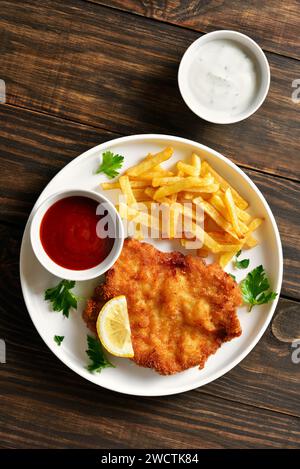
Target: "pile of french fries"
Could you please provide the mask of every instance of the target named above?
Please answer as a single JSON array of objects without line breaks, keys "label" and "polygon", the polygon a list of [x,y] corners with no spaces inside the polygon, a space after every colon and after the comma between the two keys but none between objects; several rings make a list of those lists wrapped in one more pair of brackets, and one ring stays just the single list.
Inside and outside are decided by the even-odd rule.
[{"label": "pile of french fries", "polygon": [[[233,257],[243,248],[251,248],[259,243],[252,234],[264,220],[260,218],[254,218],[246,211],[248,204],[232,186],[205,161],[202,161],[199,155],[192,153],[190,163],[182,161],[177,162],[175,170],[171,171],[161,168],[161,163],[170,159],[173,153],[171,146],[154,155],[150,154],[140,163],[130,168],[115,182],[100,184],[104,190],[119,189],[124,196],[125,202],[118,205],[120,216],[135,223],[135,232],[134,236],[138,239],[143,239],[143,227],[151,227],[155,221],[151,213],[151,204],[155,203],[170,204],[170,224],[167,237],[171,239],[176,237],[178,218],[183,214],[191,217],[191,231],[194,239],[201,239],[202,247],[197,250],[199,256],[206,257],[210,252],[217,256],[220,265],[223,269]],[[194,210],[200,206],[204,214],[204,223],[197,223]],[[181,237],[182,246],[187,246],[189,240],[185,237]],[[186,210],[186,202],[191,202],[192,208]],[[145,211],[144,207],[150,208],[150,214]]]}]

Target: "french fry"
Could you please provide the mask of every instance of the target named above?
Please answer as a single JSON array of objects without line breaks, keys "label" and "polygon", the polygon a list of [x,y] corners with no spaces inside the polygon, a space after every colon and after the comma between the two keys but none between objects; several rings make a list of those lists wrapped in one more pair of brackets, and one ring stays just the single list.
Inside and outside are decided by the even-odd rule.
[{"label": "french fry", "polygon": [[225,190],[225,195],[224,199],[225,205],[228,211],[229,217],[230,217],[233,228],[240,239],[242,237],[242,233],[239,222],[238,218],[235,204],[233,198],[232,193],[230,188],[229,188]]},{"label": "french fry", "polygon": [[[214,193],[210,201],[215,208],[223,214],[224,218],[230,220],[228,212],[224,202],[223,199],[224,194],[222,194],[219,192],[215,194]],[[251,221],[251,215],[249,214],[244,210],[243,210],[236,206],[236,209],[239,220],[244,223],[247,224]],[[240,222],[240,226],[242,227],[243,226]]]},{"label": "french fry", "polygon": [[238,253],[242,246],[241,245],[237,245],[236,248],[228,252],[222,253],[219,258],[219,265],[223,268],[227,267],[226,266],[237,253]]},{"label": "french fry", "polygon": [[[158,165],[153,168],[153,171],[157,171],[159,172],[163,171],[163,169],[160,165],[159,163]],[[149,153],[146,157],[146,158],[144,159],[149,160],[153,158],[153,154]]]},{"label": "french fry", "polygon": [[236,209],[239,220],[240,220],[240,225],[241,223],[242,222],[246,224],[248,224],[251,220],[251,215],[244,210],[240,209],[236,204]]},{"label": "french fry", "polygon": [[[139,223],[145,226],[150,228],[153,227],[159,227],[159,220],[157,220],[152,216],[145,212],[138,211],[137,209],[128,206],[127,205],[126,210],[122,209],[119,212],[121,217],[131,221],[133,221],[138,224]],[[120,204],[120,209],[122,205],[126,205],[124,204]]]},{"label": "french fry", "polygon": [[195,176],[195,177],[199,176],[199,173],[198,168],[195,167],[195,166],[179,161],[177,164],[177,170],[182,172],[190,176]]},{"label": "french fry", "polygon": [[[101,186],[103,190],[107,190],[120,189],[120,185],[119,181],[115,181],[117,182],[107,183],[101,183]],[[141,188],[149,186],[147,181],[137,180],[130,180],[130,184],[133,189],[136,188]]]},{"label": "french fry", "polygon": [[125,196],[127,201],[127,204],[130,205],[136,203],[136,200],[132,190],[128,176],[124,175],[126,176],[121,176],[119,179],[120,187],[122,192]]},{"label": "french fry", "polygon": [[120,186],[119,181],[115,181],[117,182],[105,183],[101,183],[100,185],[103,190],[107,190],[120,189]]},{"label": "french fry", "polygon": [[137,223],[135,226],[134,239],[139,240],[139,241],[144,240],[144,238],[143,229],[141,224]]},{"label": "french fry", "polygon": [[[226,206],[221,196],[217,193],[213,194],[209,201],[222,215],[227,221],[231,222],[231,220],[230,215]],[[240,213],[247,213],[236,207],[236,212],[239,219],[239,226],[242,233],[244,234],[248,232],[248,228],[246,224],[240,219]],[[250,214],[248,219],[251,219]],[[242,218],[246,219],[246,216]]]},{"label": "french fry", "polygon": [[162,170],[164,171],[150,171],[146,173],[144,173],[136,177],[129,176],[130,181],[146,181],[150,182],[154,178],[169,177],[173,177],[174,175],[174,173],[170,171]]},{"label": "french fry", "polygon": [[206,173],[210,173],[220,185],[221,188],[224,193],[229,187],[231,189],[233,198],[235,202],[238,207],[244,210],[248,207],[248,203],[241,197],[235,189],[233,189],[231,185],[224,179],[205,161],[203,161],[201,167],[201,174],[202,176],[208,174]]},{"label": "french fry", "polygon": [[214,193],[218,191],[219,189],[219,184],[214,183],[214,184],[205,185],[202,187],[195,187],[186,189],[186,192],[203,193]]},{"label": "french fry", "polygon": [[153,199],[153,197],[156,191],[157,190],[152,187],[147,187],[144,192],[145,192],[146,195]]},{"label": "french fry", "polygon": [[236,238],[235,238],[231,235],[228,233],[224,231],[207,231],[210,236],[214,239],[221,244],[231,244],[236,242]]},{"label": "french fry", "polygon": [[192,164],[196,169],[196,175],[199,176],[200,176],[201,170],[201,160],[199,156],[197,154],[193,153],[192,156]]},{"label": "french fry", "polygon": [[227,221],[209,202],[205,201],[200,197],[196,197],[198,198],[193,199],[193,202],[197,205],[199,205],[203,208],[204,212],[208,214],[215,222],[218,225],[225,231],[231,235],[234,238],[238,240],[240,236],[238,236],[233,228],[232,224]]},{"label": "french fry", "polygon": [[251,221],[251,222],[248,226],[248,232],[250,233],[254,231],[260,226],[263,221],[264,220],[260,218],[256,218]]},{"label": "french fry", "polygon": [[167,234],[170,239],[176,238],[178,220],[180,215],[180,211],[179,204],[173,202],[170,206],[169,210],[168,225],[168,232]]},{"label": "french fry", "polygon": [[156,166],[164,161],[168,160],[172,155],[173,153],[173,148],[169,147],[167,147],[162,151],[158,153],[151,158],[147,159],[147,158],[137,165],[134,166],[127,170],[126,174],[129,176],[136,177],[151,170]]},{"label": "french fry", "polygon": [[248,248],[252,248],[256,246],[258,244],[258,240],[251,234],[249,235],[248,235],[245,242],[244,247]]},{"label": "french fry", "polygon": [[153,187],[157,187],[161,186],[170,185],[176,182],[178,182],[184,179],[184,178],[176,176],[172,176],[174,177],[154,177],[152,180],[152,185]]},{"label": "french fry", "polygon": [[220,250],[221,246],[203,230],[200,226],[193,223],[192,226],[192,233],[196,238],[201,240],[203,244],[203,246],[213,253],[217,253],[221,251]]},{"label": "french fry", "polygon": [[151,200],[151,197],[150,197],[145,194],[145,189],[147,188],[136,188],[138,189],[133,189],[132,191],[134,195],[136,202],[142,202],[147,200]]},{"label": "french fry", "polygon": [[245,241],[245,245],[249,248],[254,247],[258,244],[258,241],[253,237],[252,232],[256,230],[261,224],[263,221],[263,220],[259,218],[254,218],[248,226],[248,232],[246,235]]},{"label": "french fry", "polygon": [[153,196],[155,200],[161,199],[163,197],[168,196],[174,193],[178,193],[179,192],[184,191],[193,187],[204,187],[207,185],[207,181],[203,178],[191,177],[187,177],[182,179],[182,180],[170,185],[170,186],[161,187],[155,192],[154,196]]}]

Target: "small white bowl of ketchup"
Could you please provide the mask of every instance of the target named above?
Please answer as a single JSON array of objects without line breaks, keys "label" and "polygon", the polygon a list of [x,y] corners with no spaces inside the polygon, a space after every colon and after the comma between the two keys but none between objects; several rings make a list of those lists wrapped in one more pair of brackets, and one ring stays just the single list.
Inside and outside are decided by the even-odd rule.
[{"label": "small white bowl of ketchup", "polygon": [[40,263],[51,273],[61,278],[71,280],[86,280],[94,278],[103,274],[113,265],[119,256],[122,249],[124,238],[124,231],[121,219],[113,204],[101,194],[94,191],[80,190],[69,190],[56,193],[46,199],[37,209],[32,220],[30,234],[33,250]]}]

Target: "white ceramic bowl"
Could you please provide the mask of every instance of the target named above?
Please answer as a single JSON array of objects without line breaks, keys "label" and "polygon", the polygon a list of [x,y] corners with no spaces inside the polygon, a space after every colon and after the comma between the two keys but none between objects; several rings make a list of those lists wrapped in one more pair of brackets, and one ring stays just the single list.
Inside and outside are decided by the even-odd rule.
[{"label": "white ceramic bowl", "polygon": [[[84,190],[68,190],[57,192],[46,199],[38,206],[33,215],[30,230],[30,237],[33,250],[38,260],[49,272],[61,278],[71,280],[88,280],[99,276],[106,272],[115,262],[119,256],[122,249],[124,238],[124,231],[122,222],[119,214],[112,203],[103,195],[94,191]],[[48,208],[58,201],[70,196],[80,196],[89,198],[95,200],[100,204],[105,202],[105,207],[108,211],[111,217],[115,240],[111,251],[107,257],[101,263],[94,267],[83,270],[75,270],[64,268],[57,264],[48,256],[43,247],[40,237],[40,228],[42,220]]]},{"label": "white ceramic bowl", "polygon": [[[267,95],[270,84],[270,68],[266,57],[264,53],[257,43],[247,36],[241,33],[229,30],[210,32],[204,35],[192,43],[185,52],[180,63],[178,74],[178,83],[181,94],[188,107],[198,116],[212,123],[225,124],[234,123],[245,119],[257,111],[264,101]],[[206,44],[212,41],[219,41],[224,40],[236,43],[251,59],[255,68],[258,81],[257,89],[246,108],[235,114],[228,112],[218,112],[201,105],[195,96],[189,84],[190,69],[195,60],[200,49]]]}]

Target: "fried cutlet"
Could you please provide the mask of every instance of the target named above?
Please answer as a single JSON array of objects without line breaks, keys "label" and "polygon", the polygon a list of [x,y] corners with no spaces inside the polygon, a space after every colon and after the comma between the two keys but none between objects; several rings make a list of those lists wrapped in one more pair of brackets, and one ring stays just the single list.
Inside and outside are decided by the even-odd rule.
[{"label": "fried cutlet", "polygon": [[235,281],[216,264],[206,265],[201,258],[175,252],[163,253],[149,244],[131,239],[126,239],[120,256],[116,263],[107,273],[105,283],[96,288],[93,298],[88,301],[83,317],[90,328],[95,331],[95,323],[99,312],[104,302],[118,295],[126,295],[134,353],[134,360],[138,365],[154,369],[159,373],[164,375],[173,374],[195,366],[203,368],[208,357],[212,354],[225,342],[241,335],[241,328],[236,309],[242,303],[240,290]]}]

